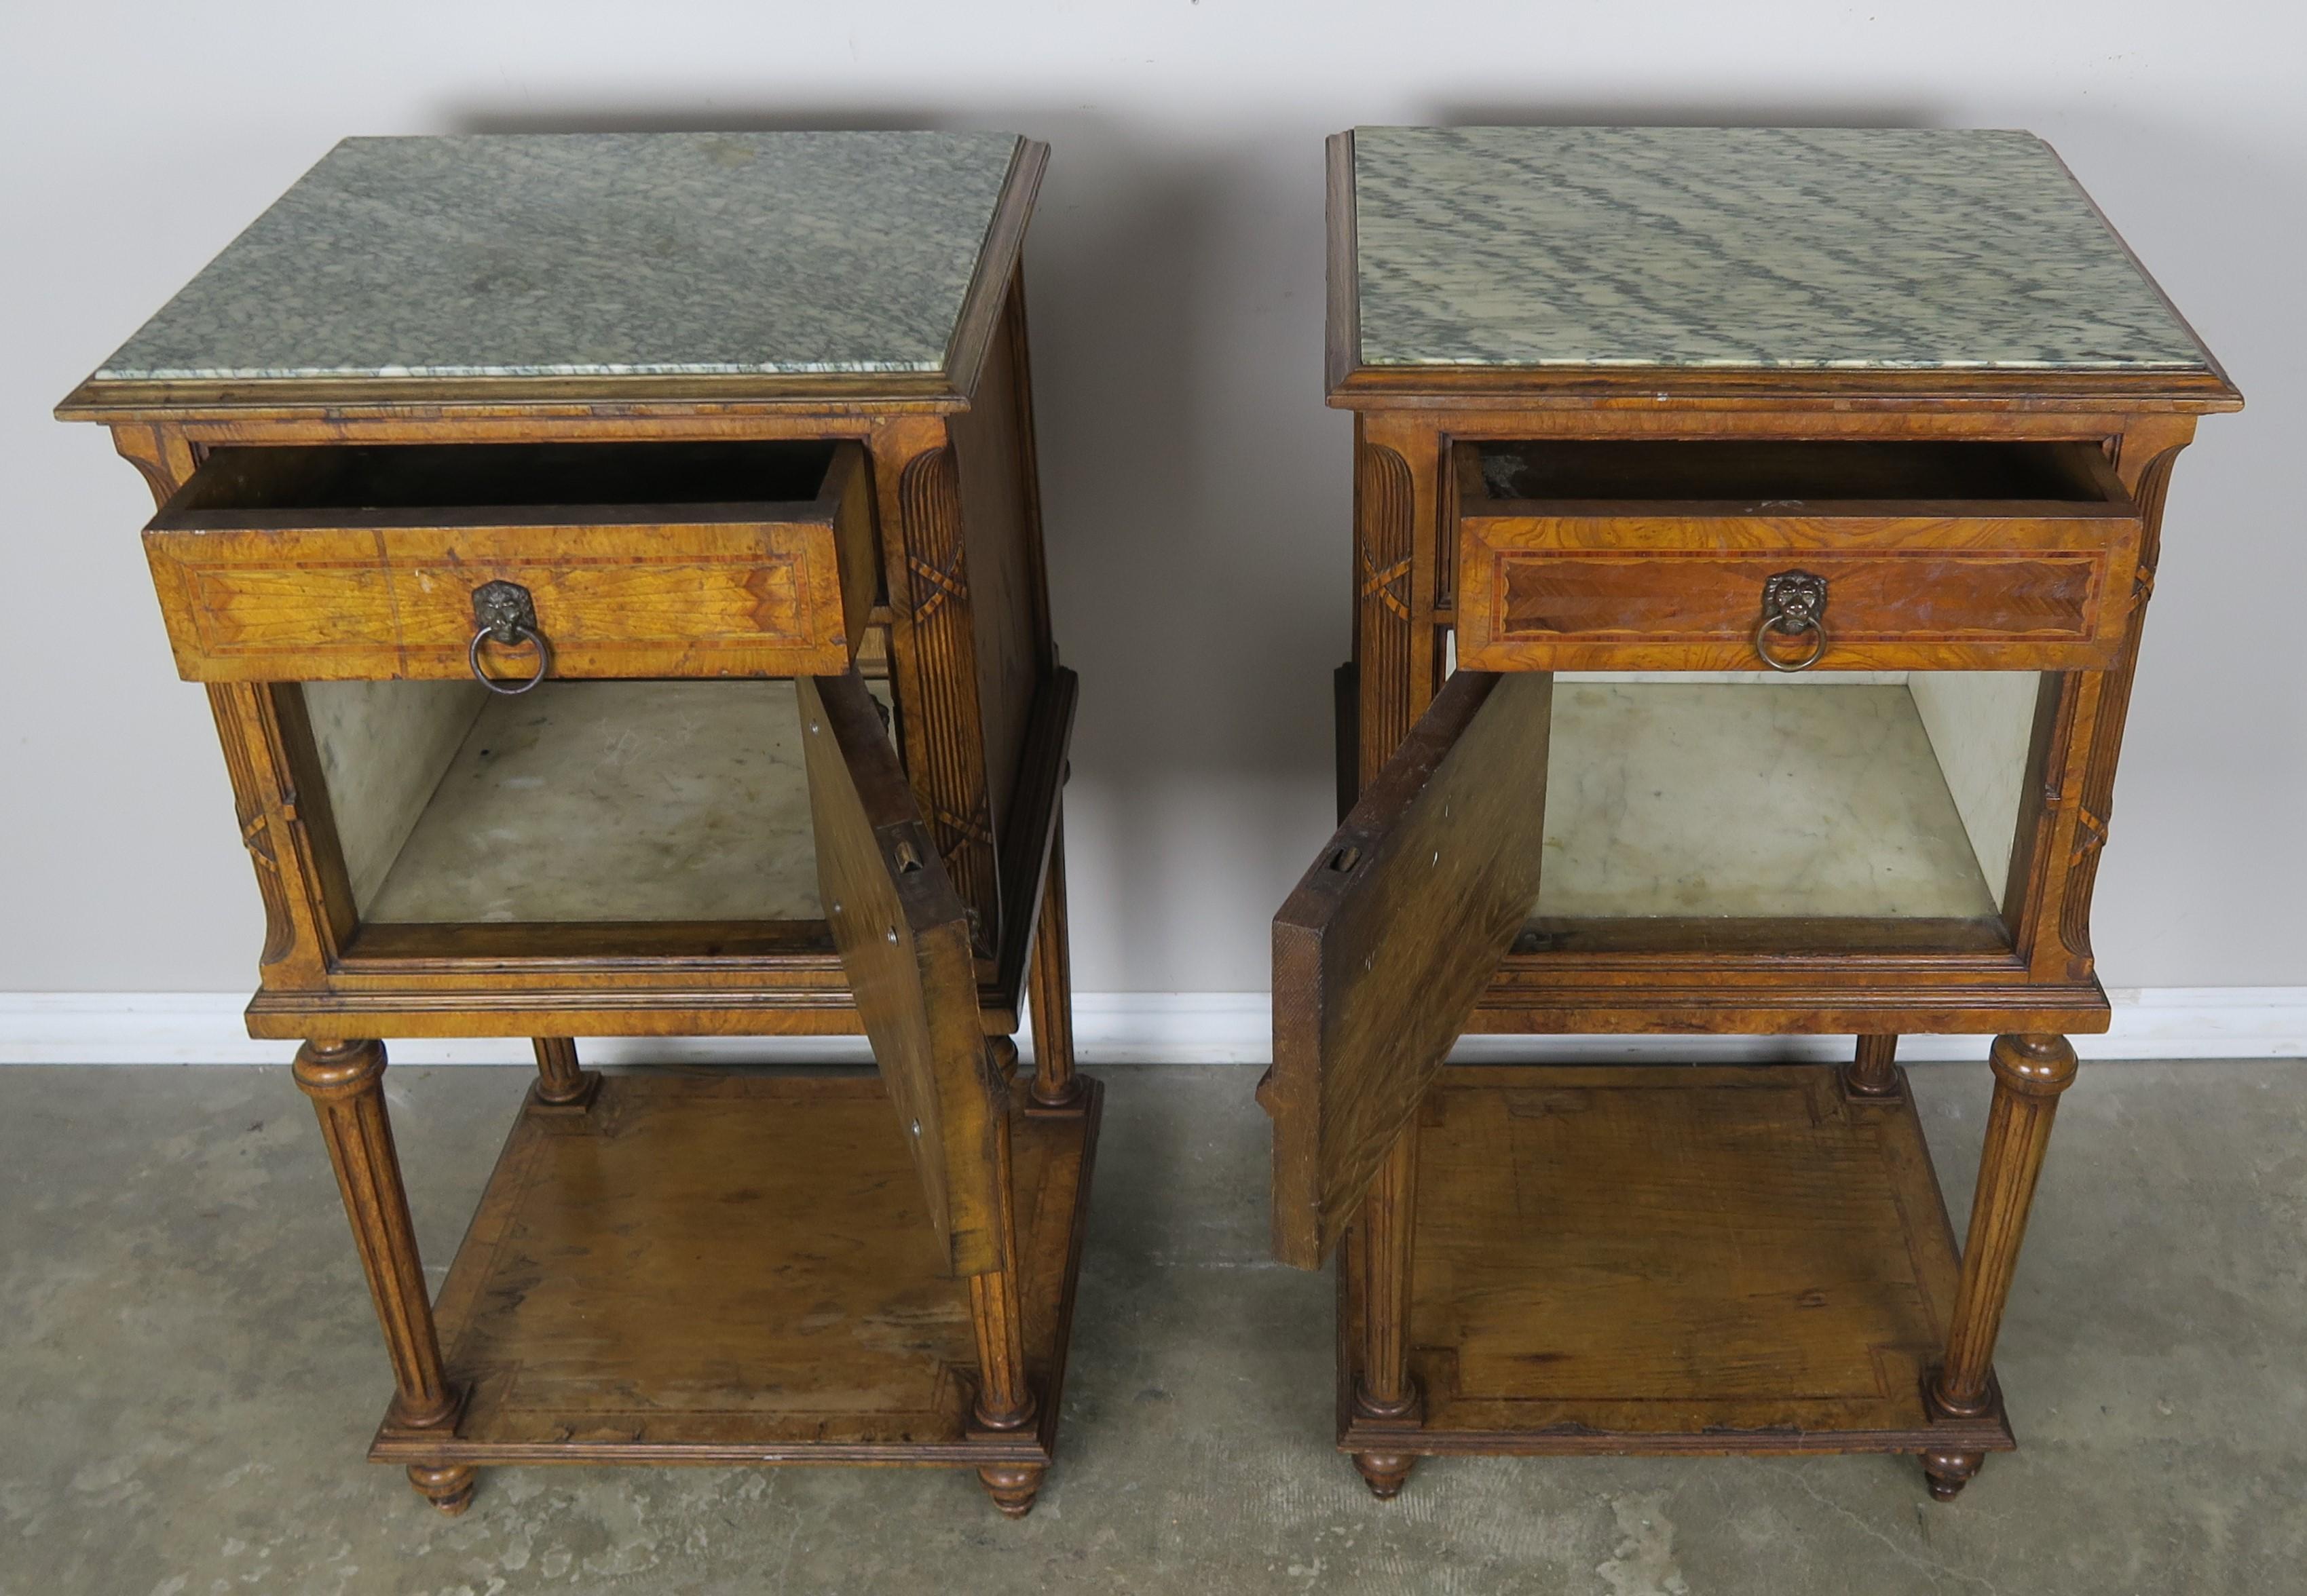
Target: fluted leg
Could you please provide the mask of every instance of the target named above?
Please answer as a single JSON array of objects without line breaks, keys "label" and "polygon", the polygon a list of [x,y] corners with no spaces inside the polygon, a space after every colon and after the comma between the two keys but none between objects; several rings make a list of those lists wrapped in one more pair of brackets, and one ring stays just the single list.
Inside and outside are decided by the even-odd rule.
[{"label": "fluted leg", "polygon": [[1071,989],[1062,816],[1056,824],[1028,977],[1029,996],[1036,1051],[1036,1075],[1029,1094],[1032,1114],[1076,1114],[1085,1106],[1086,1093],[1075,1075],[1070,1005]]},{"label": "fluted leg", "polygon": [[532,1038],[539,1077],[533,1089],[536,1101],[545,1106],[579,1110],[588,1107],[598,1089],[601,1079],[597,1072],[580,1069],[574,1038],[562,1037]]},{"label": "fluted leg", "polygon": [[[314,1105],[382,1328],[397,1388],[385,1424],[403,1433],[454,1433],[463,1397],[447,1383],[430,1302],[399,1171],[382,1081],[388,1062],[381,1041],[315,1039],[300,1047],[294,1066],[295,1080]],[[410,1468],[411,1483],[440,1509],[456,1515],[470,1505],[476,1471],[467,1465]]]},{"label": "fluted leg", "polygon": [[[1414,1433],[1423,1419],[1422,1397],[1409,1367],[1409,1327],[1419,1131],[1414,1123],[1397,1139],[1368,1191],[1348,1242],[1353,1250],[1353,1285],[1360,1299],[1360,1365],[1353,1395],[1357,1424],[1380,1423]],[[1414,1455],[1375,1452],[1355,1455],[1353,1461],[1376,1496],[1387,1500],[1398,1493],[1415,1463]]]},{"label": "fluted leg", "polygon": [[1900,1089],[1894,1061],[1898,1037],[1896,1034],[1859,1035],[1854,1061],[1842,1068],[1842,1082],[1846,1092],[1856,1097],[1896,1097]]},{"label": "fluted leg", "polygon": [[[1992,1357],[2059,1097],[2076,1076],[2076,1056],[2066,1038],[2054,1035],[2007,1035],[1997,1037],[1989,1054],[1995,1082],[1944,1362],[1929,1387],[1932,1406],[1947,1416],[1974,1416],[1992,1404]],[[1948,1500],[1962,1488],[1983,1459],[1968,1454],[1944,1453],[1925,1456],[1934,1495]]]},{"label": "fluted leg", "polygon": [[[1004,1233],[1003,1256],[1010,1261],[1008,1267],[969,1277],[970,1307],[979,1360],[979,1387],[971,1414],[971,1433],[979,1436],[1007,1436],[1031,1430],[1039,1417],[1038,1404],[1025,1364],[1018,1250],[1015,1225],[1009,1123],[1006,1116],[996,1122],[994,1146],[1002,1208],[998,1221]],[[1023,1516],[1032,1506],[1040,1484],[1041,1466],[1002,1464],[980,1469],[980,1479],[1001,1512],[1011,1517]]]}]

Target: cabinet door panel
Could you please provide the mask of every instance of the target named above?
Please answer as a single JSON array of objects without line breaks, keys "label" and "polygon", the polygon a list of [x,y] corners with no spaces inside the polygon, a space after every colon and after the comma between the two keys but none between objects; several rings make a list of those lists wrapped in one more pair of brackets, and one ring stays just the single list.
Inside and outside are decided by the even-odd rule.
[{"label": "cabinet door panel", "polygon": [[1274,1122],[1274,1223],[1276,1256],[1299,1267],[1316,1267],[1351,1221],[1388,1147],[1414,1121],[1420,1101],[1535,902],[1539,883],[1552,676],[1459,671],[1445,687],[1392,760],[1369,785],[1277,915],[1274,926],[1274,1063],[1258,1093]]},{"label": "cabinet door panel", "polygon": [[800,680],[801,708],[822,902],[863,1024],[921,1181],[930,1216],[956,1276],[1005,1268],[998,1138],[1008,1096],[988,1055],[978,1012],[976,978],[966,913],[920,819],[901,767],[862,678],[851,673]]}]

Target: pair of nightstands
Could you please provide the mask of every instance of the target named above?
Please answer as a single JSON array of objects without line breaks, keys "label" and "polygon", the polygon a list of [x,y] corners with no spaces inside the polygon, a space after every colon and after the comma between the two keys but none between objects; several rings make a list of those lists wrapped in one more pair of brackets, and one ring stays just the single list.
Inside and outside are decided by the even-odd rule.
[{"label": "pair of nightstands", "polygon": [[[331,154],[69,400],[64,414],[107,422],[162,503],[144,536],[181,674],[208,685],[268,918],[252,1033],[301,1040],[296,1079],[315,1101],[382,1321],[397,1389],[373,1449],[453,1512],[482,1464],[535,1462],[916,1462],[973,1466],[1005,1512],[1026,1512],[1052,1452],[1099,1097],[1072,1069],[1059,801],[1076,688],[1050,641],[1017,253],[1044,151],[1008,136],[782,134],[353,141]],[[2241,398],[2052,155],[2028,135],[1872,130],[1370,130],[1332,143],[1330,394],[1355,414],[1355,662],[1341,674],[1342,824],[1274,922],[1274,1227],[1279,1256],[1312,1267],[1340,1249],[1339,1441],[1383,1497],[1428,1453],[1914,1451],[1944,1497],[2012,1440],[1989,1360],[2055,1103],[2075,1071],[2066,1033],[2105,1028],[2087,917],[2171,465],[2198,417]],[[437,1301],[427,1300],[381,1090],[386,1036],[531,1036],[540,1075]],[[1446,1063],[1462,1032],[1857,1033],[1845,1068],[1472,1069]],[[1994,1097],[1968,1245],[1959,1250],[1893,1052],[1900,1031],[1994,1033]],[[570,1037],[864,1030],[879,1075],[586,1071]],[[1009,1037],[1030,1004],[1037,1067],[1021,1079]]]}]

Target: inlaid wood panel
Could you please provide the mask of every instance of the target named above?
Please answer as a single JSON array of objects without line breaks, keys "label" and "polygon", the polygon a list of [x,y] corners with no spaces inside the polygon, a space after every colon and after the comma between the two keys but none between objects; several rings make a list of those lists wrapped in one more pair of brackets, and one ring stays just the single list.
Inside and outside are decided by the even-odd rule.
[{"label": "inlaid wood panel", "polygon": [[[2140,517],[2099,450],[2086,446],[1648,443],[1459,447],[1454,459],[1460,495],[1458,644],[1460,662],[1476,669],[1740,670],[1765,665],[1756,643],[1772,577],[1797,571],[1824,581],[1818,669],[2070,669],[2109,664],[2122,643],[2140,545]],[[1788,630],[1771,642],[1781,663],[1805,653],[1810,636]]]},{"label": "inlaid wood panel", "polygon": [[[550,653],[549,672],[561,677],[793,675],[845,669],[867,623],[879,579],[862,448],[804,445],[806,500],[558,503],[549,496],[570,491],[565,451],[515,447],[219,450],[146,528],[144,542],[181,675],[195,680],[453,679],[470,676],[475,590],[494,581],[527,589]],[[486,643],[480,659],[490,674],[519,680],[537,668],[532,647]],[[681,466],[670,461],[599,487],[645,493]],[[758,477],[724,466],[731,489],[793,473],[770,465]],[[524,458],[481,470],[464,460],[493,452]]]}]

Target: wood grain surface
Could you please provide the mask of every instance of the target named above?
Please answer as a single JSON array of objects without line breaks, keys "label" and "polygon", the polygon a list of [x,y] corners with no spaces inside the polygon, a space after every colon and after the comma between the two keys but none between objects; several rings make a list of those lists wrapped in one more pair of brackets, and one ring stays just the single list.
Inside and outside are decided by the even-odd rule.
[{"label": "wood grain surface", "polygon": [[[799,452],[815,463],[802,502],[566,502],[564,448],[488,445],[531,462],[528,482],[490,483],[497,495],[483,504],[459,500],[476,491],[469,467],[435,484],[402,481],[425,468],[395,457],[437,457],[442,449],[235,448],[216,453],[147,526],[144,542],[181,676],[196,680],[457,679],[469,675],[475,590],[492,580],[515,583],[530,592],[555,677],[785,676],[845,669],[867,624],[879,580],[864,456],[856,444],[733,446],[741,456]],[[531,647],[487,643],[481,658],[492,676],[520,679],[536,668]],[[313,457],[353,456],[373,463],[340,487]],[[646,480],[599,483],[604,491],[645,491],[665,484]],[[769,459],[758,474],[775,479],[784,463]],[[318,484],[280,481],[319,474]],[[729,469],[732,491],[749,483]]]},{"label": "wood grain surface", "polygon": [[1449,682],[1325,848],[1274,919],[1274,1062],[1260,1096],[1274,1123],[1274,1224],[1276,1256],[1298,1267],[1316,1267],[1342,1233],[1534,903],[1539,885],[1552,679],[1540,675],[1495,676],[1462,670]]},{"label": "wood grain surface", "polygon": [[966,912],[944,871],[863,679],[852,674],[801,679],[800,697],[822,902],[897,1123],[924,1193],[926,1216],[952,1273],[968,1276],[1004,1268],[1010,1263],[999,1141],[1007,1108],[1006,1089],[989,1064],[976,1007],[976,986]]}]

